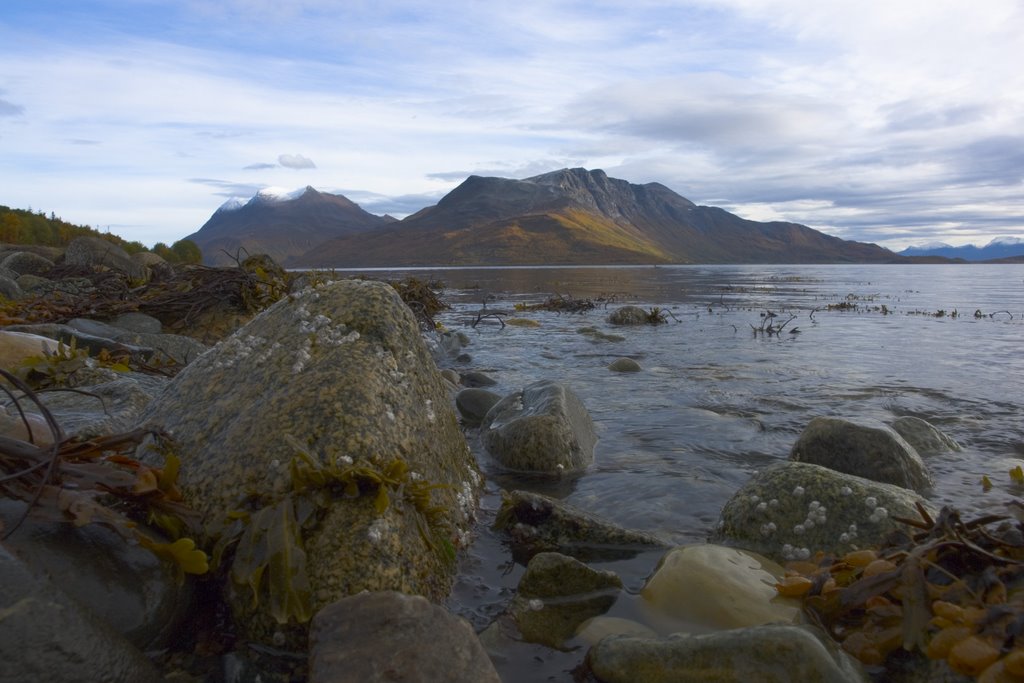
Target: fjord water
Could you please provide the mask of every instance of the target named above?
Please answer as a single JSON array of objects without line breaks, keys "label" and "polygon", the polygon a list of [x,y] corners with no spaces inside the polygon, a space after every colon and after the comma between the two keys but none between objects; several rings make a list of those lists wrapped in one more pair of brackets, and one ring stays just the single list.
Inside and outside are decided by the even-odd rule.
[{"label": "fjord water", "polygon": [[[793,443],[811,418],[822,415],[890,422],[904,414],[926,419],[964,446],[962,451],[925,457],[936,484],[932,499],[938,504],[955,504],[968,518],[980,512],[1003,511],[1003,503],[1024,491],[1010,480],[1009,470],[1024,460],[1024,265],[804,265],[798,266],[728,266],[448,269],[390,273],[443,280],[452,310],[438,316],[439,323],[469,335],[471,361],[455,367],[483,371],[500,382],[494,390],[502,395],[541,378],[565,382],[580,396],[593,418],[599,437],[594,465],[579,477],[554,480],[501,472],[476,448],[492,487],[525,488],[553,495],[625,526],[656,532],[677,543],[703,541],[727,499],[759,468],[786,459]],[[521,571],[502,551],[500,541],[483,528],[453,598],[453,606],[481,628],[501,609]],[[613,300],[583,315],[536,311],[517,314],[540,322],[540,327],[501,327],[493,318],[468,326],[485,300],[489,311],[542,301],[553,295]],[[616,328],[604,321],[610,309],[626,304],[664,308],[671,314],[665,325]],[[555,672],[561,654],[537,654],[532,674],[521,661],[502,672],[506,680],[563,679]],[[657,554],[628,563],[609,563],[635,592],[657,560]],[[779,322],[794,316],[780,335],[754,334],[769,310]],[[644,369],[638,373],[614,373],[605,366],[622,355],[636,359]],[[588,326],[625,338],[621,341],[596,341],[578,330]],[[990,478],[993,490],[983,492],[982,476]],[[498,498],[493,494],[484,502],[493,509]]]}]

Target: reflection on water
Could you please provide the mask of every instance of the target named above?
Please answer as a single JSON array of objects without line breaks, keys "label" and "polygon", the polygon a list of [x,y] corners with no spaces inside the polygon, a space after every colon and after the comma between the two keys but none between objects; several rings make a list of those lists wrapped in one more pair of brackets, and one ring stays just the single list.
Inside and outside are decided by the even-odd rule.
[{"label": "reflection on water", "polygon": [[[1021,491],[1010,482],[1008,472],[1024,455],[1024,352],[1024,265],[885,266],[757,266],[458,269],[412,272],[416,277],[442,279],[455,309],[440,316],[440,322],[469,334],[472,361],[458,368],[484,370],[500,382],[495,390],[502,394],[542,378],[564,381],[578,393],[592,415],[600,438],[593,467],[580,477],[558,482],[499,472],[482,453],[477,453],[494,486],[531,489],[553,495],[626,526],[656,532],[680,543],[703,540],[728,497],[758,468],[786,458],[793,442],[812,417],[826,415],[889,422],[905,414],[929,420],[964,446],[963,452],[932,456],[926,461],[936,480],[935,502],[955,504],[968,514],[992,509]],[[486,300],[489,307],[511,309],[516,302],[539,302],[553,294],[611,300],[610,307],[625,303],[668,308],[674,314],[667,325],[614,330],[624,341],[604,341],[576,333],[584,325],[611,332],[603,306],[584,315],[525,314],[541,323],[538,329],[482,324],[473,329],[461,323]],[[508,565],[499,540],[484,530],[459,583],[478,581],[473,591],[457,590],[451,604],[482,628],[509,596],[523,568]],[[508,663],[502,672],[506,680],[526,680],[544,670],[558,681],[566,657],[548,654],[528,672]],[[780,337],[753,334],[765,310],[797,316]],[[653,568],[652,558],[607,565],[638,586]],[[643,372],[616,374],[605,365],[623,355],[639,360]],[[984,494],[979,480],[987,473],[996,487]]]}]

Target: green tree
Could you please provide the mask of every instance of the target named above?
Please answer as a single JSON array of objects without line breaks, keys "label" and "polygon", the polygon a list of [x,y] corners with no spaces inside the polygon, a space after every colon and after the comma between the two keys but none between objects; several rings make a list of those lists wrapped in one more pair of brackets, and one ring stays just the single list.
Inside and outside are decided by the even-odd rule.
[{"label": "green tree", "polygon": [[186,239],[182,239],[177,241],[170,247],[170,251],[174,253],[178,263],[187,264],[197,264],[201,262],[202,258],[202,254],[200,248],[193,241]]}]

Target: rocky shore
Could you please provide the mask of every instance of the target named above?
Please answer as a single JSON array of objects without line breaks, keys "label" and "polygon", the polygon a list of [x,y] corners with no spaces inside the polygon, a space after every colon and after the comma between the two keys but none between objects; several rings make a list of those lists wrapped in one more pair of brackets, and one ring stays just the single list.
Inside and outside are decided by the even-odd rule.
[{"label": "rocky shore", "polygon": [[[504,397],[488,390],[495,382],[484,373],[460,371],[471,351],[465,334],[433,330],[388,283],[289,275],[263,260],[237,266],[249,295],[201,297],[216,275],[195,286],[195,307],[137,305],[147,283],[201,281],[155,262],[138,263],[109,245],[79,244],[63,253],[0,249],[0,293],[5,326],[0,330],[0,370],[5,371],[0,414],[0,680],[123,681],[499,681],[493,662],[511,642],[525,641],[579,654],[576,681],[866,681],[888,673],[857,658],[824,629],[807,620],[802,597],[829,592],[827,585],[795,589],[798,568],[910,537],[904,520],[941,515],[929,502],[928,453],[959,446],[922,419],[905,418],[889,426],[820,418],[809,423],[787,459],[758,473],[726,503],[707,543],[675,548],[652,534],[619,528],[585,511],[532,491],[506,491],[494,525],[525,572],[504,613],[480,633],[441,606],[453,585],[458,558],[473,542],[483,481],[468,440],[505,469],[554,478],[584,472],[593,463],[596,434],[585,404],[559,378],[541,377]],[[663,555],[637,597],[636,620],[605,615],[625,593],[620,577],[591,563],[654,550]],[[630,325],[657,324],[656,316],[626,310],[608,321],[626,335]],[[928,680],[934,665],[920,656],[901,680]],[[96,282],[124,282],[115,307]],[[619,359],[609,372],[643,372],[635,360]],[[107,301],[89,316],[88,299]]]}]

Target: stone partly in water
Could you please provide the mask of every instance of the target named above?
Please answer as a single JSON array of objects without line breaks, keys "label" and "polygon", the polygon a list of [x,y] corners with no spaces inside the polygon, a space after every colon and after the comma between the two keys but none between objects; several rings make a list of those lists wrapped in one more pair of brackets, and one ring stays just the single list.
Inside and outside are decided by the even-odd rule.
[{"label": "stone partly in water", "polygon": [[[307,625],[300,618],[339,598],[365,590],[396,590],[440,601],[449,593],[455,566],[450,552],[467,537],[481,480],[474,460],[460,430],[443,381],[426,348],[413,315],[392,287],[380,282],[349,280],[328,283],[279,301],[179,373],[143,416],[145,426],[168,429],[176,439],[182,463],[178,482],[187,503],[204,515],[208,537],[217,538],[232,512],[246,510],[280,511],[285,528],[303,512],[300,505],[288,514],[295,484],[292,464],[311,458],[313,467],[338,472],[370,472],[361,482],[363,495],[322,495],[316,516],[298,531],[302,545],[289,548],[293,558],[304,552],[309,591],[294,582],[298,625],[284,630],[271,611],[264,580],[256,597],[250,587],[233,582],[232,606],[240,624],[250,637],[270,644],[288,637],[290,646],[300,647]],[[398,466],[406,471],[404,482],[384,499],[371,481]],[[430,500],[418,503],[398,490],[413,491],[418,485]],[[302,594],[310,599],[310,612],[303,607]],[[430,522],[422,504],[430,504]]]},{"label": "stone partly in water", "polygon": [[783,462],[764,469],[752,477],[724,506],[716,529],[711,536],[711,541],[752,550],[779,562],[807,558],[817,551],[841,555],[855,549],[877,545],[893,532],[905,532],[907,528],[892,517],[919,519],[915,503],[921,503],[932,515],[937,511],[920,496],[907,489],[842,473],[817,465],[798,462]]},{"label": "stone partly in water", "polygon": [[155,683],[164,680],[147,658],[112,628],[69,597],[56,585],[38,572],[32,571],[4,547],[0,545],[0,681],[8,682],[47,681],[66,683]]},{"label": "stone partly in water", "polygon": [[535,555],[530,561],[518,587],[517,594],[510,607],[517,627],[525,640],[558,649],[562,648],[566,640],[572,637],[583,622],[593,617],[604,614],[614,603],[622,587],[622,581],[614,572],[595,570],[571,557],[557,553],[546,552]]},{"label": "stone partly in water", "polygon": [[501,683],[498,674],[469,623],[420,597],[393,592],[367,592],[342,599],[323,608],[314,618],[310,635],[310,683],[337,683],[341,681],[402,681],[406,683],[433,683],[440,681],[455,683]]},{"label": "stone partly in water", "polygon": [[784,575],[784,569],[776,562],[752,552],[709,544],[698,544],[671,549],[662,559],[655,573],[640,592],[652,625],[662,633],[681,632],[703,632],[772,623],[792,623],[800,612],[799,603],[791,599],[779,597],[775,585]]},{"label": "stone partly in water", "polygon": [[925,420],[911,416],[903,416],[893,422],[892,426],[920,455],[932,455],[947,452],[962,450],[960,445],[953,439]]},{"label": "stone partly in water", "polygon": [[491,386],[497,385],[497,381],[485,373],[477,371],[468,371],[459,374],[459,382],[462,386],[472,388]]},{"label": "stone partly in water", "polygon": [[624,636],[613,636],[603,639],[588,652],[590,670],[604,683],[704,683],[708,681],[719,683],[862,683],[866,680],[859,666],[811,627],[788,625],[765,625],[700,635],[679,634],[656,639]]},{"label": "stone partly in water", "polygon": [[492,407],[501,400],[501,396],[493,392],[478,388],[468,388],[460,391],[455,398],[455,405],[462,419],[471,426],[479,425]]},{"label": "stone partly in water", "polygon": [[525,565],[535,554],[546,551],[562,553],[583,561],[628,559],[640,553],[668,547],[665,541],[649,533],[622,528],[588,512],[558,500],[540,494],[523,491],[510,491],[502,494],[502,504],[496,518],[495,527],[509,534],[514,557]]},{"label": "stone partly in water", "polygon": [[575,635],[575,641],[591,647],[609,636],[629,636],[647,638],[657,638],[658,634],[651,628],[638,622],[625,618],[600,615],[589,619],[580,624]]},{"label": "stone partly in water", "polygon": [[617,309],[610,314],[608,318],[609,323],[615,325],[638,325],[650,323],[650,313],[642,308],[635,306],[624,306]]},{"label": "stone partly in water", "polygon": [[577,333],[586,336],[595,342],[620,342],[625,340],[625,337],[621,335],[609,334],[601,331],[594,327],[588,326],[577,329]]},{"label": "stone partly in water", "polygon": [[790,460],[811,463],[845,473],[926,493],[931,487],[931,479],[919,454],[894,430],[882,424],[859,424],[838,418],[818,417],[811,420],[791,449]]},{"label": "stone partly in water", "polygon": [[638,372],[642,369],[639,363],[633,359],[625,357],[617,359],[610,364],[607,369],[617,372],[629,373],[630,372]]},{"label": "stone partly in water", "polygon": [[503,398],[486,415],[481,425],[483,441],[489,453],[505,468],[520,471],[559,473],[568,473],[584,469],[593,462],[593,453],[597,438],[590,415],[576,394],[563,384],[543,379]]}]

